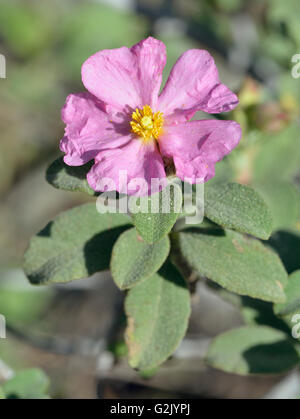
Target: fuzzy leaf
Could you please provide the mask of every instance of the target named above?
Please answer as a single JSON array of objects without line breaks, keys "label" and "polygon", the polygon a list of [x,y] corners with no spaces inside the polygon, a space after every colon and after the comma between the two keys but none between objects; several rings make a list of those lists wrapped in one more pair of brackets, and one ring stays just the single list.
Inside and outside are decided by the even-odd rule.
[{"label": "fuzzy leaf", "polygon": [[118,236],[130,225],[130,218],[125,215],[119,214],[99,214],[94,203],[86,204],[64,212],[52,221],[30,241],[30,245],[25,255],[24,270],[31,283],[36,284],[56,283],[65,282],[86,277],[98,271],[109,269],[109,265],[112,248]]},{"label": "fuzzy leaf", "polygon": [[[182,198],[181,190],[178,185],[173,185],[169,188],[166,188],[161,192],[148,197],[142,197],[138,199],[138,204],[147,211],[137,213],[132,215],[133,222],[138,232],[147,243],[153,243],[158,241],[170,232],[178,217],[181,210]],[[156,203],[158,203],[157,208],[157,212],[152,211]],[[171,193],[167,193],[170,189]]]},{"label": "fuzzy leaf", "polygon": [[241,295],[245,295],[271,302],[285,302],[285,295],[283,289],[287,282],[287,274],[278,256],[272,251],[267,248],[258,240],[246,237],[232,231],[224,231],[219,229],[213,230],[200,230],[190,229],[178,233],[178,244],[181,252],[188,265],[202,276],[206,277],[217,283],[226,289]]},{"label": "fuzzy leaf", "polygon": [[157,273],[147,280],[139,284],[130,290],[126,299],[125,307],[127,318],[126,340],[129,350],[129,362],[132,367],[144,370],[153,368],[165,361],[174,351],[186,333],[190,311],[190,301],[189,292],[185,282],[179,273],[173,265],[167,264]]},{"label": "fuzzy leaf", "polygon": [[148,244],[137,234],[136,229],[131,229],[124,232],[118,239],[112,251],[111,268],[111,272],[116,285],[121,289],[127,289],[132,287],[153,275],[162,265],[168,256],[170,249],[170,242],[168,237],[165,237],[157,243],[152,244]]},{"label": "fuzzy leaf", "polygon": [[206,358],[206,362],[211,366],[226,372],[243,375],[254,374],[275,374],[282,373],[291,369],[299,363],[299,356],[295,348],[284,333],[275,329],[269,327],[259,326],[246,326],[228,331],[216,337],[210,345]]},{"label": "fuzzy leaf", "polygon": [[84,192],[90,195],[96,195],[95,191],[92,190],[88,184],[86,177],[90,169],[92,164],[90,162],[82,166],[69,166],[65,164],[62,156],[52,163],[49,167],[46,172],[46,179],[54,188],[70,191],[77,191]]},{"label": "fuzzy leaf", "polygon": [[272,231],[272,217],[270,211],[261,197],[250,187],[236,183],[228,183],[224,184],[206,186],[205,191],[205,216],[212,221],[224,227],[239,231],[240,232],[249,234],[262,239],[268,239]]}]

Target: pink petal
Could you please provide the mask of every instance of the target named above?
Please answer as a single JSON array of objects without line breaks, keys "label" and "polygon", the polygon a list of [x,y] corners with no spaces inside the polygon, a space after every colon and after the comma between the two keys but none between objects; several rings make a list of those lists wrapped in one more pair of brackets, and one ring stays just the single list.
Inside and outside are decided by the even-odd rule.
[{"label": "pink petal", "polygon": [[169,120],[182,121],[189,119],[199,110],[209,113],[217,113],[231,111],[238,103],[238,97],[228,89],[225,85],[220,83],[217,69],[213,59],[207,51],[203,50],[194,49],[184,52],[175,64],[172,70],[165,86],[159,98],[158,105],[159,109],[167,116]]},{"label": "pink petal", "polygon": [[[121,193],[140,196],[145,195],[151,192],[156,192],[159,190],[150,191],[151,185],[151,179],[158,179],[164,181],[166,176],[162,159],[154,142],[144,143],[140,139],[134,138],[129,143],[120,148],[112,150],[104,150],[99,153],[95,160],[95,164],[87,175],[88,184],[96,191],[105,191],[116,190]],[[143,183],[142,190],[138,188],[139,183]]]},{"label": "pink petal", "polygon": [[163,42],[151,37],[150,37],[140,42],[131,48],[131,52],[135,55],[137,62],[138,69],[137,76],[139,80],[140,92],[143,105],[147,104],[152,107],[153,110],[157,110],[157,103],[159,91],[161,86],[163,70],[166,64],[166,48]]},{"label": "pink petal", "polygon": [[69,165],[76,166],[84,164],[95,157],[101,149],[117,147],[123,144],[129,140],[128,136],[130,131],[129,126],[129,122],[121,128],[110,122],[108,115],[104,112],[102,103],[88,92],[84,93],[73,94],[69,95],[63,108],[61,114],[63,122],[66,124],[65,135],[60,143],[60,149],[66,154],[64,158],[65,163]]},{"label": "pink petal", "polygon": [[233,121],[209,120],[202,120],[188,122],[166,127],[164,133],[159,140],[160,151],[164,157],[173,157],[177,175],[182,179],[185,177],[192,177],[194,182],[197,177],[206,181],[214,176],[214,164],[220,160],[237,146],[241,137],[241,129],[239,124]]},{"label": "pink petal", "polygon": [[85,86],[91,93],[107,104],[116,109],[123,112],[131,112],[137,107],[141,108],[144,105],[149,105],[155,107],[157,101],[157,97],[160,87],[163,69],[166,61],[166,56],[165,47],[162,42],[150,37],[134,46],[130,49],[126,47],[112,50],[106,50],[100,51],[88,58],[82,66],[82,79]]},{"label": "pink petal", "polygon": [[197,183],[204,183],[211,179],[211,178],[215,176],[215,163],[206,163],[200,156],[188,162],[185,161],[179,157],[174,157],[174,162],[176,170],[176,175],[182,180],[192,184]]}]

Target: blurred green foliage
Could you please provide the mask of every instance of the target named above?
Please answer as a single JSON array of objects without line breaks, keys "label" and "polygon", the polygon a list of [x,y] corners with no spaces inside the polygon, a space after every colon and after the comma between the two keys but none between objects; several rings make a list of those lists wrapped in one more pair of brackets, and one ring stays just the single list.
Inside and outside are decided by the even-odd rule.
[{"label": "blurred green foliage", "polygon": [[36,369],[27,369],[29,370],[24,370],[17,373],[11,378],[5,382],[0,390],[0,399],[1,397],[1,391],[2,393],[2,398],[11,399],[49,399],[47,393],[49,386],[49,379],[42,370]]},{"label": "blurred green foliage", "polygon": [[2,270],[0,273],[1,277],[0,286],[0,300],[1,314],[5,316],[9,320],[9,324],[15,327],[22,328],[31,326],[38,321],[50,300],[52,293],[52,289],[35,288],[30,286],[26,280],[24,273],[20,270]]}]

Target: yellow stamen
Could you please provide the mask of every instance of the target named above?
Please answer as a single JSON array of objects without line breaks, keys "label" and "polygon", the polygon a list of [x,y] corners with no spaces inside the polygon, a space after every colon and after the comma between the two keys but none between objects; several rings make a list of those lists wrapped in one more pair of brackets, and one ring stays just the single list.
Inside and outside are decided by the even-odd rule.
[{"label": "yellow stamen", "polygon": [[164,122],[163,113],[158,111],[159,112],[154,113],[149,105],[145,105],[142,109],[136,109],[132,114],[132,120],[130,123],[133,132],[139,135],[144,141],[148,141],[152,139],[156,139],[157,140],[162,130],[163,124]]}]

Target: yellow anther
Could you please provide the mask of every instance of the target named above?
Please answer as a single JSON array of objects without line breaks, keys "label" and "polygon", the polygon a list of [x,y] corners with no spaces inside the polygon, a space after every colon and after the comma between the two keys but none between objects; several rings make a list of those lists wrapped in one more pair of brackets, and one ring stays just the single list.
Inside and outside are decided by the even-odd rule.
[{"label": "yellow anther", "polygon": [[147,141],[153,139],[157,140],[162,130],[163,125],[164,121],[163,114],[162,112],[158,112],[154,113],[149,105],[145,105],[142,109],[136,109],[132,114],[132,120],[130,123],[133,132],[139,135],[143,140]]}]

